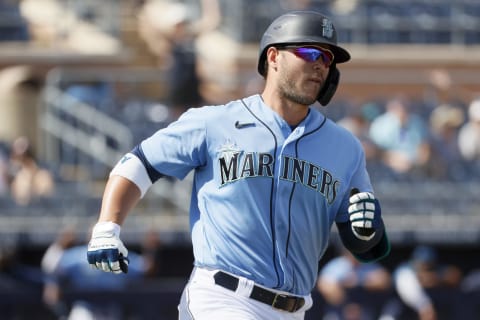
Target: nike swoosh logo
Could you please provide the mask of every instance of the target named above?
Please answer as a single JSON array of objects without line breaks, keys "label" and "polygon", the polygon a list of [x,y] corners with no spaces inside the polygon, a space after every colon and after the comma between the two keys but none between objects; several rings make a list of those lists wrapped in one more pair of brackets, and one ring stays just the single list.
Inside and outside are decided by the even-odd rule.
[{"label": "nike swoosh logo", "polygon": [[241,123],[238,121],[236,121],[235,124],[235,128],[240,129],[247,127],[254,126],[255,126],[255,123],[251,122]]},{"label": "nike swoosh logo", "polygon": [[126,156],[126,155],[121,159],[120,163],[122,164],[129,160],[130,159],[132,158],[130,156]]}]

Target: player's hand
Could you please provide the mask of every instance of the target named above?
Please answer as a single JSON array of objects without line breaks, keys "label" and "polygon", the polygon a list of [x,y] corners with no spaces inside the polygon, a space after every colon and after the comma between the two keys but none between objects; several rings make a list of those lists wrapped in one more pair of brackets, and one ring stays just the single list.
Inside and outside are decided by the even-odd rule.
[{"label": "player's hand", "polygon": [[371,192],[360,192],[355,187],[351,191],[349,200],[350,204],[348,209],[349,217],[354,235],[359,239],[366,241],[372,239],[375,235],[376,227],[377,229],[381,216],[381,210],[378,201]]},{"label": "player's hand", "polygon": [[99,222],[94,226],[91,239],[88,245],[87,256],[89,264],[93,267],[107,272],[120,273],[128,273],[128,251],[119,237],[120,233],[120,226],[112,222]]}]

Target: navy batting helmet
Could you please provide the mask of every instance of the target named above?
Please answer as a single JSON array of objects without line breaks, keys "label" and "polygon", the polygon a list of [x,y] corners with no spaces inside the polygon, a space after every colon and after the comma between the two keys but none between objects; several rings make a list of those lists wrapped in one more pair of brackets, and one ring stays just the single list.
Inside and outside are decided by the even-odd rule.
[{"label": "navy batting helmet", "polygon": [[334,63],[342,63],[350,60],[350,54],[344,49],[337,45],[337,38],[336,31],[330,19],[314,11],[294,11],[280,16],[272,22],[265,32],[261,40],[260,45],[258,67],[258,71],[262,76],[264,73],[264,63],[266,56],[266,52],[269,47],[273,45],[292,44],[320,44],[327,45],[335,56]]}]

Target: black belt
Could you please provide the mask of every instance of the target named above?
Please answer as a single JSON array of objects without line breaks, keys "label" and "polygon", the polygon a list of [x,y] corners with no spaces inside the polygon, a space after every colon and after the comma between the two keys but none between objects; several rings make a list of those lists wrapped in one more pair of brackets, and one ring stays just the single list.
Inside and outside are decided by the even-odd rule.
[{"label": "black belt", "polygon": [[[294,312],[298,310],[305,305],[305,299],[301,297],[291,296],[275,293],[277,292],[270,291],[261,287],[254,285],[249,298],[262,302],[271,306],[278,309],[290,312]],[[215,284],[219,285],[229,290],[236,291],[240,280],[236,277],[221,271],[217,271],[214,275]]]}]

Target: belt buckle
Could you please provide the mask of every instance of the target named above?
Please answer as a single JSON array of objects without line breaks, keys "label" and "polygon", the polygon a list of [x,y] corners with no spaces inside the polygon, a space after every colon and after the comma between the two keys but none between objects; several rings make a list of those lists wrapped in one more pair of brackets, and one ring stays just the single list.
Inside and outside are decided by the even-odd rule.
[{"label": "belt buckle", "polygon": [[281,306],[277,306],[277,302],[279,301],[278,299],[279,297],[288,299],[288,296],[286,295],[280,294],[276,294],[271,305],[273,307],[277,309],[285,310]]},{"label": "belt buckle", "polygon": [[[303,302],[303,298],[295,297],[291,297],[287,295],[281,294],[276,294],[272,303],[271,306],[277,309],[278,309],[290,312],[294,312],[303,307],[304,303]],[[278,299],[279,297],[281,298],[285,298],[286,304],[281,306],[277,306]],[[292,305],[292,301],[293,299],[293,303]]]}]

